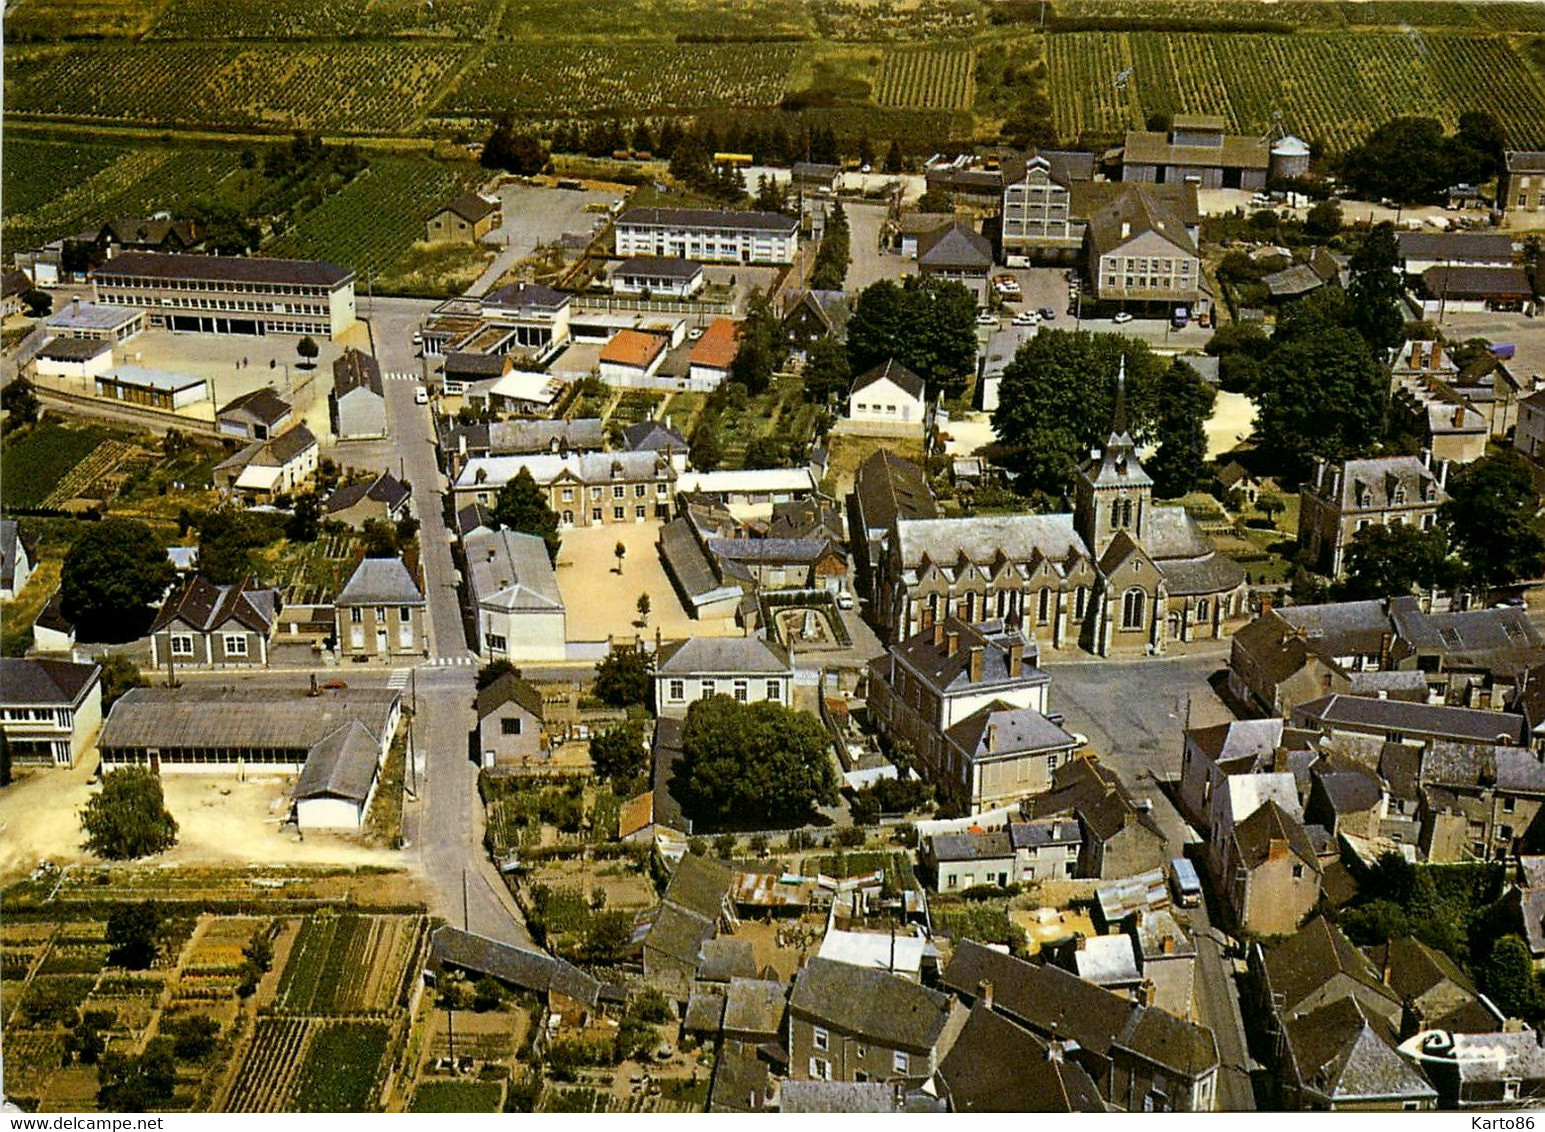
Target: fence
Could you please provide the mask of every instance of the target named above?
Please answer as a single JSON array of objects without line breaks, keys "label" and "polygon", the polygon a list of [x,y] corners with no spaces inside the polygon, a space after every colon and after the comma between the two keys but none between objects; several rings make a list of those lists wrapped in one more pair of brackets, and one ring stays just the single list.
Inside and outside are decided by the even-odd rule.
[{"label": "fence", "polygon": [[577,308],[610,312],[617,311],[634,311],[654,313],[668,313],[692,315],[731,315],[734,311],[733,303],[721,300],[706,300],[696,301],[643,299],[629,296],[576,295],[572,301]]},{"label": "fence", "polygon": [[34,383],[34,389],[40,400],[90,415],[99,416],[161,431],[175,429],[181,432],[216,438],[221,437],[216,422],[203,420],[141,406],[65,392],[48,386]]}]

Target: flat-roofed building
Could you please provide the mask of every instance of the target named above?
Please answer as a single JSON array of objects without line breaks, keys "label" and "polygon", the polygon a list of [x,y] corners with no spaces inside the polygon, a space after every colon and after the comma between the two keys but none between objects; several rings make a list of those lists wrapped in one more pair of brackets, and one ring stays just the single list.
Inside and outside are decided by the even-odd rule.
[{"label": "flat-roofed building", "polygon": [[425,356],[455,355],[486,356],[502,362],[504,355],[515,355],[539,363],[546,361],[569,341],[571,297],[567,293],[536,283],[516,281],[478,298],[456,297],[441,303],[429,316],[422,329],[422,346]]},{"label": "flat-roofed building", "polygon": [[179,374],[134,364],[121,365],[95,377],[96,396],[168,412],[174,412],[210,399],[210,384],[207,379],[186,374]]},{"label": "flat-roofed building", "polygon": [[772,212],[689,209],[636,208],[623,212],[615,222],[616,251],[619,256],[667,256],[711,263],[770,264],[791,264],[798,246],[798,219]]},{"label": "flat-roofed building", "polygon": [[356,323],[355,274],[330,262],[130,251],[109,260],[90,274],[96,301],[102,305],[145,309],[151,326],[185,332],[263,336],[272,333],[337,337]]},{"label": "flat-roofed building", "polygon": [[132,339],[144,330],[146,325],[146,311],[137,308],[104,305],[74,300],[70,304],[48,318],[45,324],[48,333],[56,338],[79,339],[98,339],[113,343],[121,343]]}]

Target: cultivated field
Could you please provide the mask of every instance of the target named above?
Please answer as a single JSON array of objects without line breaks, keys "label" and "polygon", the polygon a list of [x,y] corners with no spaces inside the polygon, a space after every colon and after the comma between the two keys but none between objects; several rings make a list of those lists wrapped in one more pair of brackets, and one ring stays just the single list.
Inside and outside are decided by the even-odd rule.
[{"label": "cultivated field", "polygon": [[419,945],[423,924],[405,917],[346,914],[334,917],[312,917],[305,920],[281,976],[273,1009],[281,1013],[330,1015],[385,1012],[404,995],[403,978],[409,961]]},{"label": "cultivated field", "polygon": [[974,58],[970,48],[948,50],[901,50],[886,52],[876,76],[875,99],[881,106],[910,109],[967,110],[972,105],[974,94],[973,74]]}]

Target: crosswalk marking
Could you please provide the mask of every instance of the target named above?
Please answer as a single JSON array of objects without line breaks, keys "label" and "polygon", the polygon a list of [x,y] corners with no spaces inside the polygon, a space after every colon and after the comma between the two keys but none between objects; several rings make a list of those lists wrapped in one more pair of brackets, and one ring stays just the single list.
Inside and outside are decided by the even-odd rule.
[{"label": "crosswalk marking", "polygon": [[392,690],[402,690],[408,685],[410,677],[410,669],[404,668],[393,669],[388,682],[388,688]]},{"label": "crosswalk marking", "polygon": [[401,381],[409,381],[416,382],[421,380],[421,375],[410,372],[388,372],[383,375],[386,380]]},{"label": "crosswalk marking", "polygon": [[478,662],[478,658],[471,656],[442,656],[432,658],[426,663],[431,667],[469,667],[474,665]]}]

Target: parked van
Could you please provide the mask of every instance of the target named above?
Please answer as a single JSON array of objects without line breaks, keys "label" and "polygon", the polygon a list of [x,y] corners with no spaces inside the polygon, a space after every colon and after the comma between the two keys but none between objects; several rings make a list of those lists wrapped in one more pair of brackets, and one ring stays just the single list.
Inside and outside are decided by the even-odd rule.
[{"label": "parked van", "polygon": [[1176,902],[1183,907],[1193,907],[1199,905],[1202,899],[1202,889],[1198,875],[1192,863],[1184,857],[1178,857],[1171,860],[1170,866]]},{"label": "parked van", "polygon": [[1183,329],[1189,324],[1189,309],[1183,306],[1174,308],[1172,319],[1172,324],[1175,329]]}]

